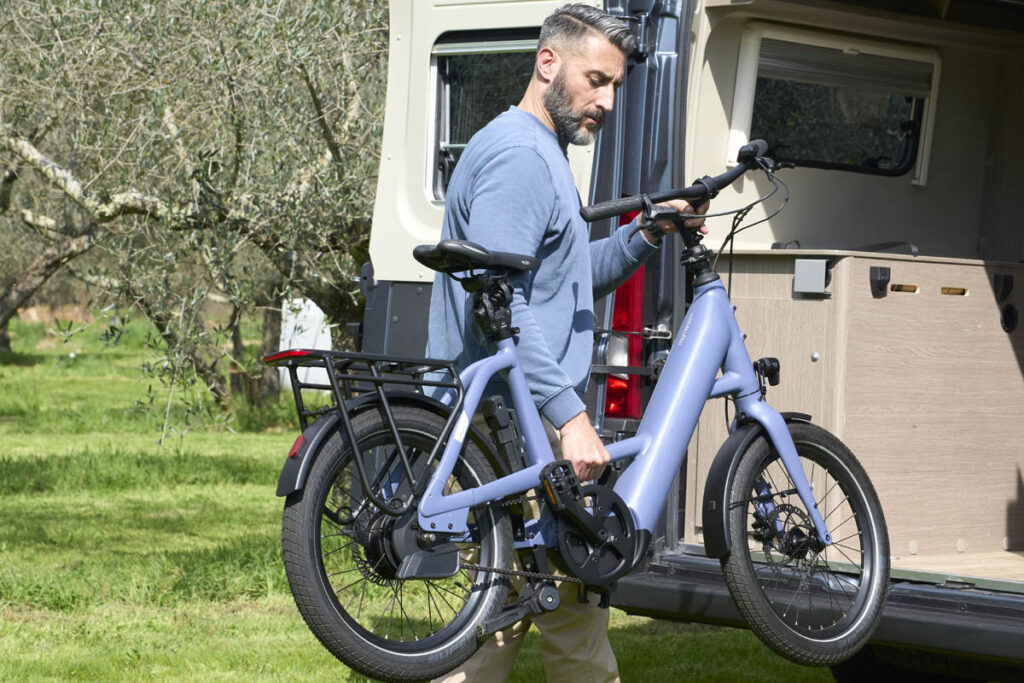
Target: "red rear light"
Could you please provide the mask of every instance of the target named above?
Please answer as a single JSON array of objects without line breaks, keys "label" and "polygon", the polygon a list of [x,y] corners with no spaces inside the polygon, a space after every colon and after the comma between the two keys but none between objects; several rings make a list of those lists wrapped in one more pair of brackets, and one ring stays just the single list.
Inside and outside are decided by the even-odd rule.
[{"label": "red rear light", "polygon": [[[640,365],[642,319],[643,313],[644,267],[640,267],[634,275],[616,290],[611,325],[611,330],[634,333],[626,336],[628,347],[628,366],[636,366]],[[627,419],[639,419],[641,415],[641,388],[639,375],[628,375],[623,378],[608,374],[606,386],[605,416]],[[620,226],[628,223],[636,216],[636,212],[620,216]]]},{"label": "red rear light", "polygon": [[264,357],[262,361],[266,364],[272,364],[288,358],[299,357],[304,357],[312,355],[312,352],[308,350],[298,349],[291,349],[272,354]]},{"label": "red rear light", "polygon": [[630,380],[611,375],[607,377],[606,394],[606,415],[620,418],[633,417],[630,404],[629,385]]},{"label": "red rear light", "polygon": [[304,435],[300,435],[295,441],[292,446],[288,454],[288,458],[295,458],[302,446],[304,445],[305,439]]}]

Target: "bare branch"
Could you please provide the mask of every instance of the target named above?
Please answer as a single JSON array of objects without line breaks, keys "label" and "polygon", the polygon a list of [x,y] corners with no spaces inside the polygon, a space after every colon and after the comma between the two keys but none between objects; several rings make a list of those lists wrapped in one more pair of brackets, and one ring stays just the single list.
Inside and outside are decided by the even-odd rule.
[{"label": "bare branch", "polygon": [[22,221],[40,235],[49,240],[60,240],[62,236],[56,221],[50,217],[36,214],[30,210],[25,209],[21,213]]},{"label": "bare branch", "polygon": [[176,123],[173,112],[168,105],[164,110],[162,120],[171,135],[175,148],[182,166],[187,170],[192,179],[192,194],[193,200],[198,202],[200,194],[201,188],[196,176],[193,172],[194,168],[190,161],[187,150],[184,145],[180,131]]},{"label": "bare branch", "polygon": [[32,262],[27,269],[16,277],[8,289],[0,293],[0,327],[4,326],[24,303],[66,262],[91,248],[94,238],[94,233],[87,233],[68,240],[62,240],[51,245]]},{"label": "bare branch", "polygon": [[[0,214],[5,213],[10,207],[11,196],[14,184],[20,176],[22,162],[20,161],[6,168],[0,179]],[[50,131],[57,121],[57,112],[54,112],[38,127],[30,132],[28,140],[34,144],[41,140]],[[0,118],[0,128],[4,127],[3,122]]]},{"label": "bare branch", "polygon": [[[6,135],[3,141],[10,150],[61,190],[73,201],[86,211],[93,220],[99,223],[105,223],[127,215],[139,215],[163,221],[173,228],[182,228],[199,219],[201,212],[195,202],[187,206],[172,206],[158,198],[133,190],[117,193],[105,201],[86,191],[78,179],[69,171],[45,156],[26,138]],[[227,215],[220,218],[224,220],[240,217]]]},{"label": "bare branch", "polygon": [[61,190],[73,201],[85,210],[97,222],[108,222],[123,215],[138,214],[164,219],[171,217],[172,211],[163,201],[132,190],[114,195],[109,201],[105,202],[87,192],[79,181],[73,174],[45,156],[28,139],[18,136],[5,136],[6,146],[25,163],[33,168]]},{"label": "bare branch", "polygon": [[350,126],[358,117],[363,105],[358,84],[352,76],[353,70],[352,68],[351,57],[346,49],[342,45],[341,52],[341,57],[351,98],[348,106],[346,110],[345,120],[342,126],[343,132],[347,134]]},{"label": "bare branch", "polygon": [[335,163],[342,163],[341,151],[334,137],[324,111],[322,103],[314,85],[304,64],[299,63],[299,70],[310,95],[317,114],[317,122],[333,159]]}]

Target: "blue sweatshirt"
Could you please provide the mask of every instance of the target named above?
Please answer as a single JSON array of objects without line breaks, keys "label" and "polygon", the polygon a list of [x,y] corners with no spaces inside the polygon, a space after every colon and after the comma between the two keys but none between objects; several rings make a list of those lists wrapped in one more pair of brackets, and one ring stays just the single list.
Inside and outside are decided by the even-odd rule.
[{"label": "blue sweatshirt", "polygon": [[[580,200],[566,155],[555,134],[532,114],[512,106],[474,135],[463,152],[448,187],[442,239],[470,240],[492,250],[532,255],[541,260],[537,270],[513,277],[512,325],[520,328],[517,349],[533,399],[541,412],[556,428],[586,409],[582,399],[589,379],[593,343],[594,303],[626,280],[656,248],[639,235],[626,242],[635,224],[622,227],[606,239],[590,242],[588,226],[579,215]],[[473,316],[471,299],[458,282],[438,273],[431,294],[427,356],[432,358],[453,359],[460,370],[488,354]],[[509,396],[506,384],[488,386],[488,392]]]}]

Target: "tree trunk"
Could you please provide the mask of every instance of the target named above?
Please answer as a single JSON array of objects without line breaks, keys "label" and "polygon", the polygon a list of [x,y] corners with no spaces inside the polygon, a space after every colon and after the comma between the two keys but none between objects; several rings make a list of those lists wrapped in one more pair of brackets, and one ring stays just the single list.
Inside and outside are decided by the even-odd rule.
[{"label": "tree trunk", "polygon": [[233,360],[229,369],[229,384],[231,394],[236,396],[246,394],[248,398],[252,399],[251,381],[241,362],[244,354],[244,342],[241,331],[241,310],[236,303],[232,310],[229,326],[231,335],[232,353]]},{"label": "tree trunk", "polygon": [[11,350],[10,340],[8,328],[8,321],[5,321],[0,327],[0,352],[10,352]]},{"label": "tree trunk", "polygon": [[0,328],[4,333],[1,337],[6,337],[7,326],[10,320],[32,295],[36,293],[63,264],[87,251],[93,244],[94,234],[88,233],[68,240],[53,244],[37,257],[27,269],[17,277],[7,290],[0,294]]},{"label": "tree trunk", "polygon": [[[279,350],[281,335],[282,313],[279,306],[267,306],[263,308],[263,317],[262,338],[260,352],[261,358],[271,354]],[[278,397],[281,388],[279,368],[261,364],[262,370],[255,397],[256,403],[261,405]]]}]

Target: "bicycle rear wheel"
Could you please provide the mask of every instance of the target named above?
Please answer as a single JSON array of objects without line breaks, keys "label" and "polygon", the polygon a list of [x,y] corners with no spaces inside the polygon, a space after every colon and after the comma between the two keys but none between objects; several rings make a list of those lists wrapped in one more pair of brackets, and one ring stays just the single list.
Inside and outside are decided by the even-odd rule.
[{"label": "bicycle rear wheel", "polygon": [[[421,680],[443,675],[477,651],[476,627],[503,606],[509,586],[500,574],[462,570],[448,579],[399,579],[396,575],[402,553],[424,536],[415,525],[415,513],[399,518],[385,514],[365,494],[347,441],[336,431],[317,454],[305,488],[287,498],[282,529],[282,547],[287,576],[295,601],[309,628],[330,652],[351,668],[375,678],[399,681]],[[463,561],[510,569],[512,553],[511,526],[501,507],[482,506],[470,511],[470,533],[456,543]],[[408,482],[392,474],[399,468],[378,465],[394,460],[395,448],[393,434],[377,410],[370,409],[351,419],[358,444],[377,472],[377,491],[386,498],[411,495]],[[414,472],[422,467],[445,422],[427,409],[395,406],[393,415]],[[445,487],[445,494],[492,481],[496,476],[478,447],[469,441]]]},{"label": "bicycle rear wheel", "polygon": [[760,436],[742,456],[729,492],[729,532],[732,550],[722,561],[726,582],[736,605],[760,639],[780,655],[805,665],[831,665],[851,657],[870,637],[879,622],[888,586],[889,554],[887,533],[880,503],[866,473],[850,451],[837,438],[817,426],[795,422],[789,426],[804,473],[811,484],[816,503],[833,536],[833,544],[823,547],[817,542],[813,523],[778,455],[766,436]]}]

